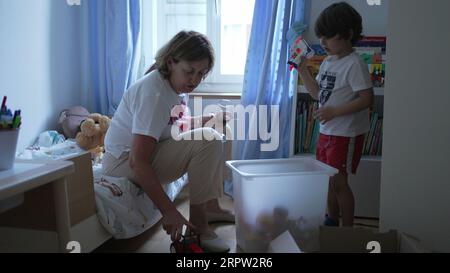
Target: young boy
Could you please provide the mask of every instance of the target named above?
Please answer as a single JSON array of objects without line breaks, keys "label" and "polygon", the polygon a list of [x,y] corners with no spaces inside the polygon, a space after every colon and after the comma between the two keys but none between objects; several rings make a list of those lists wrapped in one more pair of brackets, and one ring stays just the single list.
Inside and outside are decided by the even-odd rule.
[{"label": "young boy", "polygon": [[351,189],[348,184],[348,172],[355,173],[361,157],[365,135],[369,130],[369,109],[373,102],[373,91],[372,84],[367,66],[353,49],[356,42],[362,38],[362,19],[359,13],[351,6],[343,1],[331,5],[322,12],[316,22],[315,32],[328,56],[321,65],[319,73],[315,80],[306,67],[308,62],[304,59],[299,68],[299,74],[304,83],[307,90],[314,99],[319,100],[319,108],[313,116],[320,121],[320,135],[318,141],[316,155],[317,159],[339,170],[338,174],[330,178],[328,196],[328,214],[324,225],[339,226],[339,215],[342,214],[343,226],[352,226],[354,214],[354,197]]}]

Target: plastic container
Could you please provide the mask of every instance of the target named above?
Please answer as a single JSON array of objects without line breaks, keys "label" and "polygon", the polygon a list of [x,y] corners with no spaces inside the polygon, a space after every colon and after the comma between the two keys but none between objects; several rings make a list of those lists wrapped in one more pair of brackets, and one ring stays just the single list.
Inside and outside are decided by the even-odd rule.
[{"label": "plastic container", "polygon": [[284,232],[288,230],[294,238],[301,251],[312,252],[319,250],[319,226],[323,223],[325,215],[329,178],[339,171],[312,158],[294,158],[291,159],[255,160],[229,161],[225,162],[232,169],[233,177],[234,199],[236,219],[236,239],[239,246],[244,252],[259,253],[265,253],[271,241]]},{"label": "plastic container", "polygon": [[8,129],[6,130],[0,130],[0,171],[8,170],[12,168],[14,163],[16,151],[19,132],[20,129]]}]

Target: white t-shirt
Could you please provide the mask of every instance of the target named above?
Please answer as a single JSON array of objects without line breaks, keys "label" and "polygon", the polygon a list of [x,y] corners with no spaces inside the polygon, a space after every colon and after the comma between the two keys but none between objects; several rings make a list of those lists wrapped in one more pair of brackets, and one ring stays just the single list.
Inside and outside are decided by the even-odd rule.
[{"label": "white t-shirt", "polygon": [[[320,107],[327,106],[335,107],[340,106],[357,98],[357,92],[373,87],[367,65],[356,52],[354,52],[340,59],[335,56],[330,56],[325,59],[321,66],[318,74],[316,78],[320,88],[319,97]],[[320,133],[328,135],[354,137],[363,134],[369,131],[369,110],[366,109],[359,112],[348,115],[337,117],[325,123],[320,125]]]},{"label": "white t-shirt", "polygon": [[105,137],[105,150],[118,159],[123,152],[129,152],[131,148],[133,134],[143,135],[152,137],[159,141],[171,137],[171,125],[184,114],[181,112],[179,117],[171,117],[171,112],[175,106],[186,106],[186,96],[177,94],[170,85],[156,69],[139,80],[126,91],[115,113]]}]

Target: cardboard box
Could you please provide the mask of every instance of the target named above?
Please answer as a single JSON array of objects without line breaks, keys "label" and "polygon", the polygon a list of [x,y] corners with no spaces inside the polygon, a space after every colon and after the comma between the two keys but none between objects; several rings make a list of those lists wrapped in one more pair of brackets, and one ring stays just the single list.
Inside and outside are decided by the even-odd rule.
[{"label": "cardboard box", "polygon": [[320,252],[323,253],[428,253],[429,251],[421,245],[418,239],[395,230],[391,230],[383,233],[373,231],[368,229],[360,228],[330,227],[322,226],[320,229],[319,241],[320,239]]},{"label": "cardboard box", "polygon": [[[391,230],[387,232],[382,233],[363,228],[357,228],[333,227],[321,226],[319,232],[319,240],[320,250],[315,253],[427,253],[431,252],[422,246],[418,239],[395,230]],[[301,247],[295,240],[290,232],[286,231],[271,242],[268,249],[268,253],[302,253]]]},{"label": "cardboard box", "polygon": [[[56,231],[54,200],[53,202],[53,190],[51,184],[48,184],[25,193],[23,204],[0,214],[0,226],[5,227],[31,229],[35,230]],[[74,162],[75,172],[67,177],[67,183],[70,217],[70,221],[72,227],[96,213],[95,198],[93,179],[92,162],[90,153],[85,153],[63,159]]]}]

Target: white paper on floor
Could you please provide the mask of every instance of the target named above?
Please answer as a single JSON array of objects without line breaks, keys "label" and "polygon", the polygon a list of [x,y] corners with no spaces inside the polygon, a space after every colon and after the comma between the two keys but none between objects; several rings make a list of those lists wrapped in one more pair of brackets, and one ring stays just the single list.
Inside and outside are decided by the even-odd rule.
[{"label": "white paper on floor", "polygon": [[292,236],[288,230],[280,235],[272,241],[271,242],[268,249],[268,253],[302,253],[293,237]]}]

